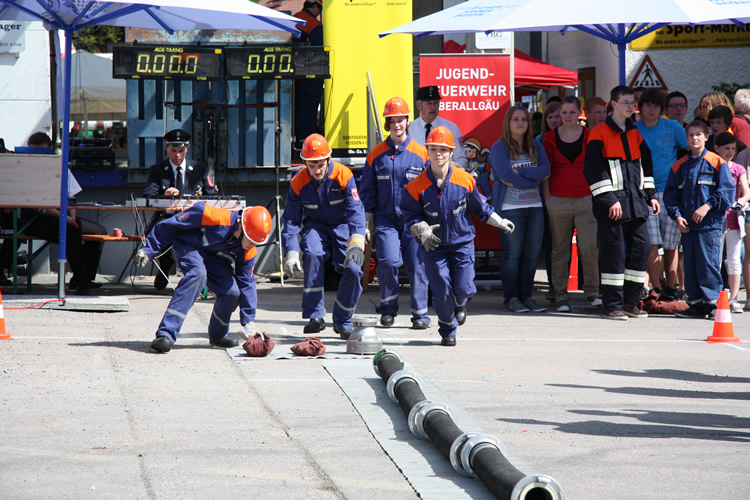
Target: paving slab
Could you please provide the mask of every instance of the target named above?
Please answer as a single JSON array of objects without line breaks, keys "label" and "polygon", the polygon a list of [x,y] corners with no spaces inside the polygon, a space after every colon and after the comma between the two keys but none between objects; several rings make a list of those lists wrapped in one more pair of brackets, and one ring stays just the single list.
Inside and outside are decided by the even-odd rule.
[{"label": "paving slab", "polygon": [[[0,479],[3,498],[79,498],[85,494],[109,498],[417,498],[417,493],[371,433],[362,418],[324,365],[348,360],[233,360],[225,350],[210,347],[205,335],[213,300],[199,300],[189,313],[182,334],[169,354],[156,354],[148,347],[170,298],[169,292],[151,292],[147,283],[139,282],[137,291],[128,284],[106,285],[98,294],[127,298],[131,309],[123,312],[93,312],[5,307],[5,323],[14,340],[0,340]],[[502,291],[481,290],[469,306],[468,323],[459,329],[457,348],[440,347],[436,326],[424,331],[408,330],[408,317],[397,316],[397,328],[377,329],[385,345],[397,349],[405,359],[481,426],[537,472],[556,478],[571,499],[743,498],[750,496],[750,389],[750,349],[746,343],[721,345],[705,343],[713,328],[711,321],[656,317],[619,323],[598,318],[596,309],[585,306],[582,295],[572,297],[573,314],[513,314],[502,310]],[[302,282],[294,279],[284,287],[261,279],[257,326],[272,336],[304,339],[300,307]],[[372,314],[380,292],[375,285],[361,299],[357,314]],[[750,314],[732,315],[735,334],[747,342]],[[330,345],[344,345],[328,328],[318,336]],[[40,294],[54,295],[55,290],[40,282]],[[400,297],[404,311],[409,307],[406,287]],[[329,311],[334,296],[327,292]],[[240,328],[237,314],[232,327]]]}]

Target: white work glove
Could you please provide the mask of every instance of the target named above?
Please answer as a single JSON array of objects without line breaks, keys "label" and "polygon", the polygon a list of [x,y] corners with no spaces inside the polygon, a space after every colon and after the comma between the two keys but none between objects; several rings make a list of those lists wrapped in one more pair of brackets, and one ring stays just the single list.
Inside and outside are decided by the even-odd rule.
[{"label": "white work glove", "polygon": [[[366,212],[365,215],[366,222],[365,229],[365,241],[368,245],[371,241],[372,235],[371,228],[374,217],[375,214]],[[374,227],[372,231],[374,232]]]},{"label": "white work glove", "polygon": [[288,251],[285,258],[284,265],[284,271],[288,274],[293,278],[295,277],[295,270],[302,273],[302,269],[299,257],[299,251]]},{"label": "white work glove", "polygon": [[503,230],[507,235],[513,232],[515,228],[514,224],[509,220],[501,217],[497,213],[493,212],[490,217],[485,223]]},{"label": "white work glove", "polygon": [[350,239],[347,248],[346,257],[343,265],[345,269],[350,261],[354,262],[357,267],[362,267],[364,260],[365,237],[363,235],[354,233]]},{"label": "white work glove", "polygon": [[150,260],[145,252],[141,247],[136,254],[135,258],[135,262],[136,266],[140,268],[144,267],[148,264]]},{"label": "white work glove", "polygon": [[426,222],[422,221],[409,227],[412,235],[420,239],[426,251],[432,251],[438,248],[441,239],[432,233],[441,226],[438,224],[430,226]]},{"label": "white work glove", "polygon": [[245,340],[251,338],[256,335],[257,331],[254,322],[250,322],[242,326],[242,330],[236,333]]}]

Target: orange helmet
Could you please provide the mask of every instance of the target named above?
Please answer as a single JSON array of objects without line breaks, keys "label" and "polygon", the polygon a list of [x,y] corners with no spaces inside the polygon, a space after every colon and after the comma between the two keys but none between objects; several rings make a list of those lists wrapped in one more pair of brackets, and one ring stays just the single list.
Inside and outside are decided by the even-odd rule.
[{"label": "orange helmet", "polygon": [[322,135],[315,133],[307,137],[304,141],[300,156],[304,160],[320,160],[325,159],[331,156],[332,152],[328,142]]},{"label": "orange helmet", "polygon": [[394,97],[387,101],[384,110],[383,117],[408,116],[410,115],[410,111],[407,102],[403,99],[399,97]]},{"label": "orange helmet", "polygon": [[429,133],[425,142],[425,146],[430,145],[438,145],[447,147],[453,149],[455,148],[455,144],[453,135],[447,127],[441,126],[432,129]]},{"label": "orange helmet", "polygon": [[269,211],[263,206],[254,206],[243,209],[242,218],[242,225],[243,233],[250,241],[256,245],[260,245],[266,242],[272,230],[272,218]]}]

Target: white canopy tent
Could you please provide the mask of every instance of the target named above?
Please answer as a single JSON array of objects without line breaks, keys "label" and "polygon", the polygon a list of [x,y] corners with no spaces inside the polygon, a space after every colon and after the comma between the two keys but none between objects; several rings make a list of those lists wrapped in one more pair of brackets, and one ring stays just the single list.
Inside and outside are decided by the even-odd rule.
[{"label": "white canopy tent", "polygon": [[671,24],[734,24],[741,27],[750,21],[750,0],[630,0],[624,3],[607,2],[599,0],[580,0],[564,5],[556,0],[470,0],[380,33],[380,37],[398,33],[407,33],[419,38],[430,35],[503,31],[557,31],[563,34],[568,30],[577,29],[617,44],[619,61],[619,82],[625,85],[625,49],[628,42]]},{"label": "white canopy tent", "polygon": [[85,122],[89,120],[102,121],[126,121],[126,80],[112,78],[112,54],[95,54],[84,51],[77,51],[72,54],[71,88],[70,97],[71,120]]}]

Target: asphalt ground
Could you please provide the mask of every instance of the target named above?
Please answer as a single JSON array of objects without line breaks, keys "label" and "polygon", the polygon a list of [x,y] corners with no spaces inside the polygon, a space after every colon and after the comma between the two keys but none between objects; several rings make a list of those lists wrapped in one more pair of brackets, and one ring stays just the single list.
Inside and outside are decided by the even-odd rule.
[{"label": "asphalt ground", "polygon": [[[12,309],[13,298],[5,293],[5,324],[15,340],[0,340],[0,496],[4,498],[296,498],[399,499],[419,496],[372,435],[343,390],[323,366],[337,360],[232,360],[224,350],[210,347],[205,335],[213,300],[199,300],[189,314],[179,340],[169,354],[157,354],[148,347],[171,295],[167,292],[137,293],[129,283],[104,286],[98,293],[128,297],[131,310],[117,313],[40,309]],[[378,330],[385,346],[397,349],[406,360],[535,471],[554,477],[571,499],[750,498],[750,349],[747,344],[710,344],[704,341],[714,331],[711,321],[658,317],[618,322],[598,318],[598,309],[586,307],[582,294],[573,296],[571,313],[514,314],[502,310],[502,291],[480,291],[470,304],[467,323],[458,329],[458,347],[440,347],[436,326],[422,332],[399,327]],[[285,286],[261,280],[257,326],[278,339],[303,338],[300,308],[301,280],[293,280]],[[361,298],[357,314],[374,315],[379,289],[373,285]],[[747,342],[750,314],[732,315],[734,333]],[[54,295],[57,287],[36,278],[35,293]],[[340,343],[329,327],[318,335],[331,346]],[[401,292],[402,311],[408,309],[408,287]],[[138,282],[142,291],[150,291],[149,278]],[[397,316],[397,325],[408,326],[408,316]],[[325,294],[330,311],[334,293]],[[543,304],[543,290],[535,298]]]}]

